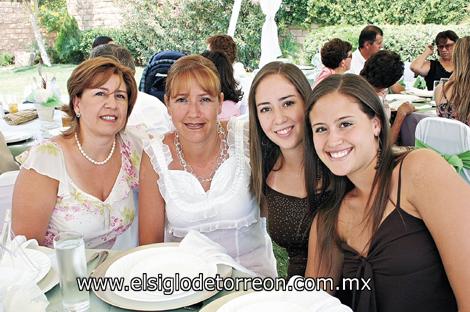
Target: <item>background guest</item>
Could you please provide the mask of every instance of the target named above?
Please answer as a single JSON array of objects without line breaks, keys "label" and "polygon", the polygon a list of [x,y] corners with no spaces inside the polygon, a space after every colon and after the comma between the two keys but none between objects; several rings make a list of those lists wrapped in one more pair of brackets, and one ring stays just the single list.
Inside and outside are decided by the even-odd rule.
[{"label": "background guest", "polygon": [[212,61],[216,67],[220,78],[222,91],[224,96],[224,100],[222,104],[222,108],[221,112],[218,116],[218,120],[227,121],[232,117],[240,115],[239,101],[243,98],[243,93],[240,88],[238,83],[235,79],[233,73],[233,68],[224,52],[218,51],[207,51],[201,54]]},{"label": "background guest", "polygon": [[441,117],[456,119],[470,126],[470,41],[470,37],[466,36],[457,40],[453,52],[452,60],[454,69],[453,73],[448,82],[438,85],[436,92],[437,114]]},{"label": "background guest", "polygon": [[92,44],[92,49],[100,45],[113,43],[113,39],[111,37],[107,36],[97,36],[94,40]]},{"label": "background guest", "polygon": [[69,106],[72,122],[71,127],[64,133],[33,147],[22,166],[14,188],[12,222],[14,233],[37,239],[41,245],[52,246],[53,239],[59,232],[72,230],[83,233],[85,242],[87,248],[111,248],[119,235],[125,232],[133,221],[135,212],[133,191],[138,187],[138,176],[142,149],[140,140],[124,130],[137,96],[137,88],[132,71],[117,61],[106,57],[98,57],[85,61],[75,68],[67,83],[70,100]]},{"label": "background guest", "polygon": [[[417,57],[410,65],[410,69],[416,74],[424,77],[426,84],[428,90],[433,90],[434,86],[434,81],[439,80],[442,78],[449,78],[454,69],[454,65],[452,61],[452,54],[455,42],[459,39],[457,34],[451,30],[449,30],[438,33],[433,44],[428,44],[422,54]],[[428,60],[429,57],[433,55],[434,51],[434,43],[437,47],[438,60]]]},{"label": "background guest", "polygon": [[[395,84],[402,76],[404,71],[404,64],[398,54],[392,51],[382,50],[375,54],[367,60],[363,69],[360,73],[375,89],[382,102],[388,121],[391,117],[391,111],[385,96],[388,94],[388,88]],[[410,102],[404,102],[398,107],[394,121],[391,127],[390,136],[391,134],[391,144],[395,144],[397,142],[400,132],[401,126],[408,115],[415,111],[415,107]]]},{"label": "background guest", "polygon": [[1,131],[0,132],[0,174],[5,173],[3,172],[18,170],[18,164],[14,161],[13,156],[9,150],[4,137]]},{"label": "background guest", "polygon": [[321,60],[324,66],[325,66],[322,70],[317,77],[315,81],[314,86],[330,75],[333,74],[342,74],[349,70],[351,66],[352,52],[352,47],[350,43],[337,38],[334,38],[323,45],[321,49]]},{"label": "background guest", "polygon": [[248,136],[248,124],[244,119],[232,118],[227,125],[217,120],[223,100],[218,72],[211,61],[199,55],[193,55],[179,58],[169,71],[166,84],[165,100],[176,130],[163,136],[156,137],[146,146],[142,162],[139,199],[139,235],[141,244],[146,244],[167,241],[181,241],[190,230],[197,230],[224,247],[229,255],[242,265],[262,276],[277,276],[276,267],[270,239],[266,232],[265,220],[260,217],[259,208],[248,187],[250,176]]}]

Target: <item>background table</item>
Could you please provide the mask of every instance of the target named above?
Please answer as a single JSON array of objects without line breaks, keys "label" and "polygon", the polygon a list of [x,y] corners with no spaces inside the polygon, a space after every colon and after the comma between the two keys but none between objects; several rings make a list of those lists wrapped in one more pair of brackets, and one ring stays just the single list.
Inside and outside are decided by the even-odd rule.
[{"label": "background table", "polygon": [[[49,129],[44,129],[42,122],[37,118],[35,119],[20,125],[11,125],[7,124],[3,118],[0,118],[0,131],[5,135],[13,133],[27,133],[31,135],[30,139],[21,142],[8,144],[8,147],[14,156],[16,156],[41,140],[47,138],[47,136],[53,135],[56,131],[58,135],[58,131],[62,126],[62,112],[58,110],[54,110],[54,121],[46,124]],[[47,132],[53,132],[48,134]]]}]

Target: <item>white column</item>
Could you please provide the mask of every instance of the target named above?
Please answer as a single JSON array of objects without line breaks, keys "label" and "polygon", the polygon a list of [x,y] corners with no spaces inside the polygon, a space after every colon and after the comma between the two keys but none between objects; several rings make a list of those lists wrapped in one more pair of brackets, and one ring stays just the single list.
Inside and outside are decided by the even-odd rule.
[{"label": "white column", "polygon": [[232,10],[232,13],[229,26],[227,33],[229,35],[232,37],[234,37],[234,35],[238,18],[241,7],[242,0],[235,0],[234,3]]}]

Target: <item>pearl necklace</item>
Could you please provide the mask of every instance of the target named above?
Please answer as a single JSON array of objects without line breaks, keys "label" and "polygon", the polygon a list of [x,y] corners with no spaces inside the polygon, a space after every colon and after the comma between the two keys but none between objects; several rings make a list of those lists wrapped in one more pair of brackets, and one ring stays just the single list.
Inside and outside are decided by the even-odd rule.
[{"label": "pearl necklace", "polygon": [[184,158],[181,141],[180,143],[178,132],[176,130],[175,135],[174,142],[176,153],[183,170],[195,176],[200,183],[204,183],[211,182],[215,173],[220,166],[228,157],[228,145],[226,139],[226,135],[220,123],[217,123],[217,131],[219,136],[221,140],[220,145],[220,152],[217,158],[216,165],[213,170],[209,177],[205,178],[196,175],[192,167]]},{"label": "pearl necklace", "polygon": [[103,165],[107,163],[111,158],[114,152],[116,143],[116,139],[114,139],[112,147],[110,152],[104,161],[96,161],[86,154],[81,145],[78,138],[77,132],[75,132],[75,140],[77,144],[78,148],[80,152],[87,160],[96,165]]}]

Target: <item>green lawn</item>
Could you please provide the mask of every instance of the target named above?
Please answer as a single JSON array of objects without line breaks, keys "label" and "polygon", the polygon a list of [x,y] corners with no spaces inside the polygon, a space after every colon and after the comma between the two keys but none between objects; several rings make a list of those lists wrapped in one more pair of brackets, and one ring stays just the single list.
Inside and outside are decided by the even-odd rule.
[{"label": "green lawn", "polygon": [[[38,65],[35,65],[30,67],[22,67],[16,68],[12,66],[0,67],[0,95],[14,95],[18,97],[18,99],[23,99],[24,95],[25,87],[34,83],[33,78],[34,76],[39,82]],[[67,94],[66,84],[69,77],[76,65],[72,64],[55,64],[50,67],[42,66],[43,74],[49,79],[56,77],[62,94]],[[144,67],[137,67],[135,76],[138,85]]]}]

